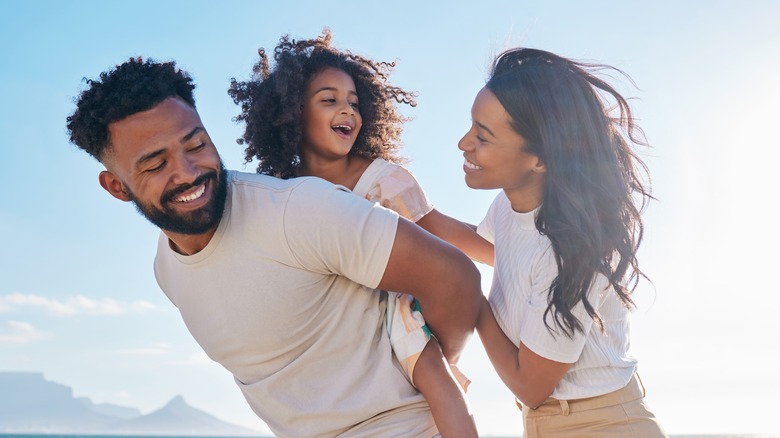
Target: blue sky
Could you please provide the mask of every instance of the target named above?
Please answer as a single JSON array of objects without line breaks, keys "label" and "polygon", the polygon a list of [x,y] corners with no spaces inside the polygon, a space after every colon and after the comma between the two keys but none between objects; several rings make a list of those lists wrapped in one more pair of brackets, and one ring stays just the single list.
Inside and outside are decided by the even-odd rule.
[{"label": "blue sky", "polygon": [[[151,268],[157,232],[128,206],[113,199],[97,185],[98,163],[68,143],[64,124],[83,81],[134,55],[175,61],[195,77],[198,109],[228,167],[253,171],[254,165],[243,166],[235,106],[225,92],[231,77],[247,79],[258,47],[272,48],[283,33],[302,38],[316,36],[325,25],[333,29],[335,45],[378,60],[398,60],[393,83],[419,93],[418,107],[405,112],[415,119],[406,126],[403,139],[411,167],[439,211],[472,223],[479,222],[496,192],[472,191],[464,185],[457,142],[468,127],[471,101],[484,83],[492,56],[506,47],[521,45],[540,48],[578,59],[609,63],[631,74],[638,87],[616,76],[617,87],[629,97],[653,148],[643,152],[650,169],[657,201],[646,212],[646,234],[639,260],[654,282],[640,286],[633,323],[632,353],[640,360],[640,372],[648,389],[647,400],[670,433],[780,432],[780,422],[771,409],[780,390],[775,363],[780,351],[775,333],[780,333],[776,250],[780,245],[774,207],[779,143],[775,128],[780,98],[780,3],[771,1],[733,2],[566,2],[562,1],[396,2],[274,2],[137,1],[129,2],[0,0],[0,124],[5,158],[0,167],[0,371],[35,371],[74,388],[77,395],[152,411],[179,393],[191,404],[232,422],[266,430],[248,409],[228,373],[209,361],[190,337],[175,310],[156,286]],[[462,368],[474,382],[468,393],[482,434],[521,434],[519,414],[474,337],[462,360]],[[482,267],[486,291],[491,270]]]}]

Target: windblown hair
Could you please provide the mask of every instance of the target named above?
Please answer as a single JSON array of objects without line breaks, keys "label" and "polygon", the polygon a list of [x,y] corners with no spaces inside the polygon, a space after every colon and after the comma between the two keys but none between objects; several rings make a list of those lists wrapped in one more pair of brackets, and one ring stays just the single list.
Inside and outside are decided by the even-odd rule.
[{"label": "windblown hair", "polygon": [[67,128],[72,142],[101,162],[110,143],[108,125],[134,114],[148,110],[170,97],[178,97],[195,108],[193,92],[195,86],[190,76],[177,68],[174,62],[158,63],[150,59],[144,60],[140,57],[132,58],[111,70],[101,73],[98,80],[84,79],[89,87],[82,92],[77,100],[77,110],[67,118]]},{"label": "windblown hair", "polygon": [[269,57],[263,47],[258,50],[260,59],[254,67],[252,79],[242,83],[233,78],[228,93],[241,108],[241,112],[234,121],[246,123],[245,132],[237,142],[245,146],[245,159],[247,163],[256,158],[259,162],[257,172],[284,178],[296,177],[300,159],[300,147],[303,135],[302,116],[306,89],[313,76],[330,67],[342,70],[354,80],[363,125],[349,154],[371,159],[382,158],[391,162],[402,162],[397,155],[404,117],[400,115],[392,101],[415,106],[414,94],[389,84],[388,77],[395,64],[375,61],[331,47],[331,32],[327,28],[319,38],[297,41],[286,35],[281,38],[273,53],[274,66],[271,70]]},{"label": "windblown hair", "polygon": [[636,253],[643,237],[643,226],[640,213],[651,198],[646,166],[633,149],[637,146],[647,146],[643,132],[635,123],[628,102],[611,86],[594,74],[603,70],[617,71],[630,80],[622,71],[609,66],[576,62],[541,50],[518,48],[500,54],[495,61],[486,87],[494,93],[510,116],[513,129],[527,140],[527,150],[540,158],[546,167],[543,202],[536,220],[536,228],[551,240],[559,273],[549,287],[548,306],[543,318],[549,330],[548,316],[552,313],[554,322],[568,338],[583,330],[582,324],[571,311],[581,301],[589,315],[602,330],[604,323],[586,296],[597,274],[603,274],[628,308],[634,305],[630,295],[635,289],[640,277],[646,277],[639,268]]}]

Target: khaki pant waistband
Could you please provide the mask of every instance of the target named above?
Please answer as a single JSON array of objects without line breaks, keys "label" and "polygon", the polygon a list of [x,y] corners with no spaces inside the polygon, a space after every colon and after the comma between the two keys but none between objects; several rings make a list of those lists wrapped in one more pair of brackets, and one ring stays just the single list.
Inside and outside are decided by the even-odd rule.
[{"label": "khaki pant waistband", "polygon": [[628,402],[645,397],[645,390],[638,375],[634,374],[626,386],[618,390],[598,396],[583,399],[561,400],[553,398],[549,398],[538,407],[534,409],[522,406],[518,400],[517,406],[525,411],[526,415],[567,415],[571,413],[596,409]]}]

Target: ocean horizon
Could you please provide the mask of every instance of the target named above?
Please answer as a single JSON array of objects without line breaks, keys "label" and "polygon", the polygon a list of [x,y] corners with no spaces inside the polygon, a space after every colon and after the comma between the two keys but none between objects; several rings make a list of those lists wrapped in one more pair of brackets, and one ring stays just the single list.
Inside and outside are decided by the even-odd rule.
[{"label": "ocean horizon", "polygon": [[[113,435],[107,434],[28,434],[0,433],[0,438],[39,438],[43,437],[48,438],[115,438],[119,437],[124,438],[247,438],[245,437],[222,436],[204,435],[142,435],[120,434]],[[779,438],[777,435],[771,434],[671,434],[669,438]],[[480,438],[523,438],[520,436],[498,435],[485,435]],[[276,438],[271,435],[257,435],[256,438]]]}]

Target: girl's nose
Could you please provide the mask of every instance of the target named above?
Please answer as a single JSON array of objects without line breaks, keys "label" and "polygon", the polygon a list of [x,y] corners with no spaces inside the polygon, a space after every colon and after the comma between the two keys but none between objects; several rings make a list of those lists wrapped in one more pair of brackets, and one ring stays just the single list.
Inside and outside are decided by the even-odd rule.
[{"label": "girl's nose", "polygon": [[354,107],[348,102],[346,102],[341,104],[341,113],[348,114],[352,114],[356,113]]}]

